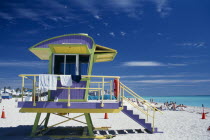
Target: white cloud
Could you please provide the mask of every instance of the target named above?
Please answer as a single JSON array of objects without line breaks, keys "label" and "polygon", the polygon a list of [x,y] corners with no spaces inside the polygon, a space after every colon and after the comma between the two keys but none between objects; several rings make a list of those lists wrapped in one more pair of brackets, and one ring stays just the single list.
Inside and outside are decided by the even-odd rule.
[{"label": "white cloud", "polygon": [[170,63],[166,64],[158,62],[152,61],[132,61],[128,62],[124,62],[123,65],[126,66],[132,66],[147,67],[162,66],[185,66],[188,64],[174,64]]},{"label": "white cloud", "polygon": [[[128,17],[137,18],[141,15],[142,15],[141,1],[140,2],[137,0],[107,0],[102,3],[101,1],[93,0],[85,1],[87,0],[76,0],[76,3],[80,5],[83,9],[91,13],[94,17],[105,10],[109,11],[113,11],[114,13],[118,12],[122,12],[127,14]],[[107,7],[102,9],[100,7]]]},{"label": "white cloud", "polygon": [[126,76],[119,76],[122,78],[172,78],[185,77],[189,77],[186,75],[128,75]]},{"label": "white cloud", "polygon": [[0,13],[0,18],[7,19],[7,20],[14,19],[28,19],[34,21],[42,21],[42,22],[46,19],[50,19],[56,22],[58,21],[61,22],[61,21],[66,22],[70,21],[72,18],[75,19],[81,19],[73,13],[70,8],[67,8],[67,5],[65,5],[58,1],[50,1],[36,0],[36,3],[29,5],[22,2],[18,3],[13,3],[9,1],[7,3],[6,2],[8,11],[11,11],[8,13]]},{"label": "white cloud", "polygon": [[172,64],[170,63],[165,66],[186,66],[188,64]]},{"label": "white cloud", "polygon": [[197,48],[205,47],[205,44],[207,43],[203,42],[198,42],[194,43],[190,42],[187,42],[183,43],[177,44],[177,46],[192,47]]},{"label": "white cloud", "polygon": [[[70,20],[72,23],[72,19],[79,21],[84,20],[83,18],[82,20],[82,15],[78,14],[72,6],[72,4],[76,4],[78,5],[84,10],[91,14],[95,18],[99,20],[102,17],[98,15],[101,15],[106,12],[117,13],[122,13],[127,16],[133,18],[140,19],[143,13],[143,8],[145,1],[133,0],[107,0],[103,2],[96,0],[76,0],[73,2],[68,1],[64,3],[64,2],[56,0],[49,1],[37,0],[36,1],[36,2],[30,5],[23,2],[14,3],[9,1],[5,2],[7,6],[7,10],[11,12],[0,12],[0,18],[7,19],[5,20],[20,19],[28,19],[34,21],[40,21],[44,22],[47,18],[55,22],[65,22],[70,23]],[[157,12],[161,13],[163,15],[167,13],[166,11],[169,11],[168,0],[148,0],[151,1],[157,5]],[[109,24],[105,24],[106,27]]]},{"label": "white cloud", "polygon": [[9,61],[11,62],[7,61],[0,61],[0,67],[47,67],[48,65],[48,63],[47,62],[35,61]]},{"label": "white cloud", "polygon": [[97,15],[93,16],[97,19],[101,19],[101,17]]},{"label": "white cloud", "polygon": [[15,10],[17,15],[18,15],[19,18],[24,18],[33,20],[37,21],[40,20],[40,15],[37,11],[29,9],[23,8],[16,8],[16,10]]},{"label": "white cloud", "polygon": [[210,79],[200,80],[178,80],[164,79],[161,79],[157,80],[144,80],[134,81],[137,83],[143,83],[158,84],[164,84],[179,83],[197,83],[210,82]]},{"label": "white cloud", "polygon": [[122,31],[119,33],[123,36],[127,35],[126,34],[126,33]]},{"label": "white cloud", "polygon": [[99,10],[96,5],[97,5],[97,1],[93,0],[88,0],[90,1],[84,0],[76,0],[75,2],[79,5],[85,10],[89,12],[94,16],[98,15],[99,11]]},{"label": "white cloud", "polygon": [[196,86],[192,84],[187,84],[179,85],[181,84],[177,85],[168,85],[166,86],[170,86],[174,87],[172,86],[177,87],[183,87]]},{"label": "white cloud", "polygon": [[110,32],[109,34],[114,37],[115,37],[115,33],[114,32]]},{"label": "white cloud", "polygon": [[126,62],[125,61],[124,66],[164,66],[164,64],[158,62],[148,61],[132,61],[128,62]]},{"label": "white cloud", "polygon": [[105,22],[103,24],[106,26],[110,25],[109,24]]},{"label": "white cloud", "polygon": [[7,20],[12,20],[14,18],[12,16],[7,13],[0,12],[0,17]]},{"label": "white cloud", "polygon": [[169,4],[168,0],[149,0],[155,3],[156,5],[156,11],[163,17],[167,16],[172,9],[169,5]]},{"label": "white cloud", "polygon": [[186,55],[171,55],[173,56],[168,56],[166,57],[179,58],[194,58],[198,57],[207,56],[205,55],[194,56]]},{"label": "white cloud", "polygon": [[91,29],[94,29],[95,27],[91,25],[89,25],[87,26]]},{"label": "white cloud", "polygon": [[35,34],[39,33],[39,30],[27,30],[29,31],[25,31],[25,33],[30,34]]}]

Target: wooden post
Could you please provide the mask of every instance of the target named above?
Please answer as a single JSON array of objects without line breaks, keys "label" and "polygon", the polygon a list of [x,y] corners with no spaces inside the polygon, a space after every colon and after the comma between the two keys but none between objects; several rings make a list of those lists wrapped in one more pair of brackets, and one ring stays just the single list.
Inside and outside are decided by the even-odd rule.
[{"label": "wooden post", "polygon": [[46,129],[49,121],[50,115],[50,113],[47,113],[45,120],[44,126]]},{"label": "wooden post", "polygon": [[88,130],[90,136],[94,136],[93,129],[93,124],[91,118],[90,113],[84,113],[86,119]]},{"label": "wooden post", "polygon": [[34,124],[32,129],[31,136],[33,136],[34,137],[36,133],[38,125],[40,119],[41,113],[37,113]]}]

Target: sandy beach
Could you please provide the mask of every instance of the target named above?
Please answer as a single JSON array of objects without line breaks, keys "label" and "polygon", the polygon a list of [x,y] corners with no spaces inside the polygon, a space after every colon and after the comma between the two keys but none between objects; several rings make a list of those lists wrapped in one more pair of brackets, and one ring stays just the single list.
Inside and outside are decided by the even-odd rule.
[{"label": "sandy beach", "polygon": [[[136,140],[179,140],[210,140],[210,131],[207,131],[207,129],[210,125],[210,113],[206,115],[206,119],[201,119],[201,114],[198,113],[202,111],[202,107],[189,107],[184,111],[171,111],[167,110],[162,112],[165,114],[156,113],[155,125],[161,133],[151,134],[144,133],[134,134],[128,134],[118,135],[112,139],[115,140],[125,140],[129,139]],[[53,139],[55,138],[43,137],[38,137],[34,138],[28,137],[35,118],[35,113],[19,113],[19,108],[17,108],[17,102],[13,99],[9,100],[4,100],[0,105],[1,111],[4,105],[5,107],[6,119],[0,119],[0,136],[5,139],[12,139],[16,138],[25,139],[32,139],[36,140],[45,139]],[[93,118],[93,123],[95,127],[110,127],[111,130],[136,129],[142,129],[142,127],[130,118],[121,112],[119,113],[108,114],[109,119],[104,119],[104,114],[91,114],[92,120]],[[64,120],[64,119],[58,116],[52,115],[50,119],[49,126],[57,122]],[[86,126],[82,124],[74,121],[70,121],[66,123],[59,126]],[[210,112],[210,108],[205,108],[205,112]],[[79,114],[71,114],[68,116],[73,117]],[[41,121],[45,116],[45,114],[42,114]],[[81,117],[80,120],[84,121],[85,117]],[[134,110],[135,114],[138,114],[138,111]],[[73,139],[72,137],[68,139]]]}]

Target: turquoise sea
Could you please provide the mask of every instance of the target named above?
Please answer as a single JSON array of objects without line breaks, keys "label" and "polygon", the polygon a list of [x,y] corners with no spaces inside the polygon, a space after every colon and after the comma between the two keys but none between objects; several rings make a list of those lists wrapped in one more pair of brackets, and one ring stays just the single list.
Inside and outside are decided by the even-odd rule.
[{"label": "turquoise sea", "polygon": [[168,101],[168,102],[172,101],[177,103],[175,104],[182,104],[190,106],[193,106],[202,107],[202,104],[204,104],[204,107],[209,107],[210,109],[210,95],[198,95],[196,96],[141,96],[145,99],[148,100],[152,99],[156,102],[161,102],[163,103]]}]

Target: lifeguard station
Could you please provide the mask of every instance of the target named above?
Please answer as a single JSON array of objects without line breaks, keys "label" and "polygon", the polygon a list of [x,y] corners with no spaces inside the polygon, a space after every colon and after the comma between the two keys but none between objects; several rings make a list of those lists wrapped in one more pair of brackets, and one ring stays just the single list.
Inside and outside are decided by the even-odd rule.
[{"label": "lifeguard station", "polygon": [[[110,135],[98,135],[94,134],[94,130],[100,130],[109,129],[104,127],[96,128],[93,125],[90,113],[118,113],[121,111],[145,128],[145,130],[151,133],[157,132],[157,128],[154,127],[155,112],[160,111],[129,88],[120,82],[120,77],[116,76],[100,76],[92,75],[93,64],[95,63],[111,61],[115,58],[117,51],[113,49],[96,44],[92,38],[86,34],[69,34],[67,35],[59,36],[45,40],[29,48],[29,50],[42,60],[49,60],[49,74],[57,76],[57,85],[56,90],[48,90],[48,97],[47,101],[43,101],[36,97],[42,91],[38,91],[39,87],[39,74],[23,74],[19,75],[22,79],[22,101],[18,102],[18,107],[21,108],[19,112],[37,113],[32,130],[31,136],[35,136],[47,134],[46,131],[59,124],[72,120],[86,124],[87,127],[82,128],[82,135],[72,135],[68,137],[95,138],[110,138],[114,136]],[[24,101],[23,93],[24,85],[26,79],[30,79],[33,80],[33,101]],[[67,120],[48,127],[49,118],[51,114],[58,115],[67,119]],[[62,75],[70,75],[76,79],[72,79],[72,85],[68,87],[62,85],[59,76]],[[147,117],[144,119],[140,119],[138,115],[133,114],[133,111],[128,109],[127,105],[129,106],[133,106]],[[81,113],[81,115],[70,119],[66,114],[68,113]],[[42,113],[47,113],[45,118],[40,124],[40,117]],[[86,122],[82,122],[76,119],[77,118],[84,115]],[[89,96],[89,93],[94,91],[98,94],[95,96]],[[147,110],[142,109],[141,104],[142,103],[147,106]],[[135,103],[128,98],[128,96],[136,100],[138,104]],[[148,122],[150,116],[152,123]],[[56,137],[67,137],[60,135]]]}]

